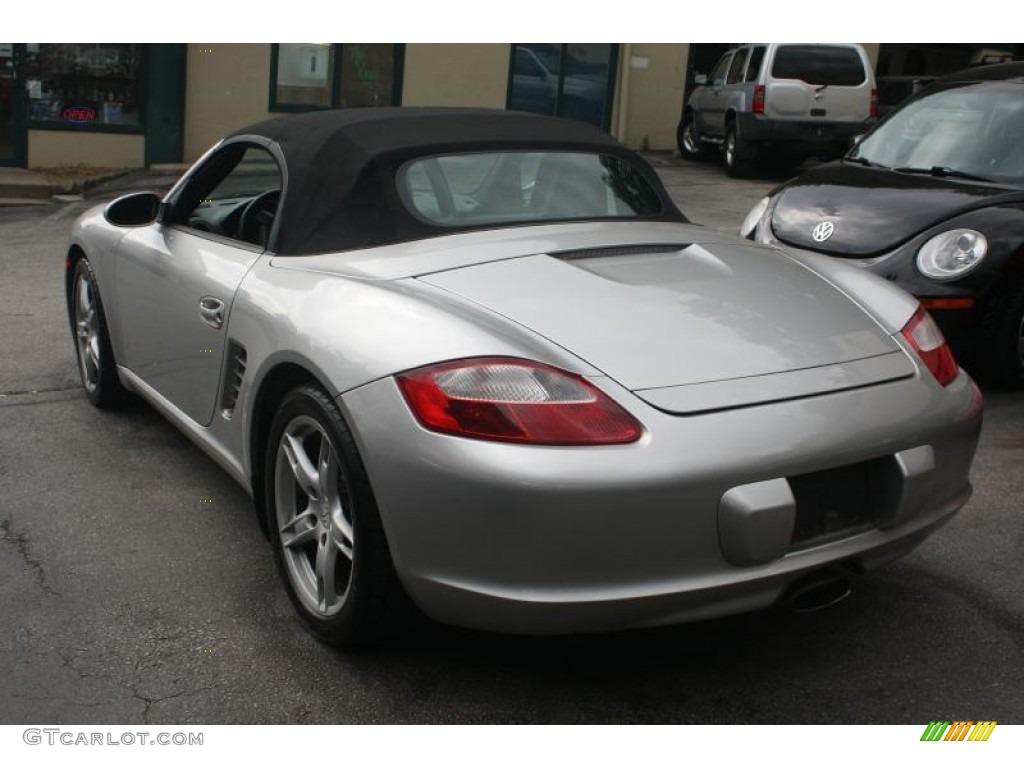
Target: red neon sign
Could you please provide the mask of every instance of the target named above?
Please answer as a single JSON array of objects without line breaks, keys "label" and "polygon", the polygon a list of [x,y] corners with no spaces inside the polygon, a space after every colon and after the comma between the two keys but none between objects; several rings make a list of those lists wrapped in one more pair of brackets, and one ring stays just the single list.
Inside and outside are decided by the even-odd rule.
[{"label": "red neon sign", "polygon": [[94,120],[96,115],[96,110],[90,107],[80,106],[71,106],[65,108],[62,113],[62,117],[69,122],[82,123],[90,122]]}]

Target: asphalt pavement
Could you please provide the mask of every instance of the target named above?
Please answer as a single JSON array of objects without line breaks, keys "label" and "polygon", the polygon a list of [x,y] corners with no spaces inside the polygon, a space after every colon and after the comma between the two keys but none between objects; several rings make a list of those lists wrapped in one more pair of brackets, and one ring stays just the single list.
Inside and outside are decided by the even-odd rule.
[{"label": "asphalt pavement", "polygon": [[[519,638],[430,626],[399,644],[369,655],[350,656],[319,644],[301,629],[278,582],[269,547],[256,527],[246,495],[202,453],[142,402],[112,414],[95,410],[81,393],[63,304],[62,263],[71,222],[90,202],[72,201],[0,212],[0,723],[921,723],[942,718],[1024,723],[1024,394],[987,389],[986,421],[973,473],[976,495],[958,516],[904,560],[858,581],[849,600],[827,611],[802,616],[775,610],[682,627],[581,637]],[[662,155],[655,165],[690,218],[718,229],[734,230],[750,206],[778,180],[731,181],[716,164],[689,165]],[[173,178],[134,174],[93,192],[99,200],[133,188],[169,186]]]}]

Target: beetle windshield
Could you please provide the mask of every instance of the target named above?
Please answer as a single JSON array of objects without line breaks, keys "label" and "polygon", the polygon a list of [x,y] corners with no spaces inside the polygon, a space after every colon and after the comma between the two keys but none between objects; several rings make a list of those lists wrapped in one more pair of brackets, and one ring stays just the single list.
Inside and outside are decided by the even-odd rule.
[{"label": "beetle windshield", "polygon": [[922,96],[897,111],[851,151],[849,158],[863,164],[877,165],[913,173],[929,172],[938,176],[1024,184],[1024,85],[1011,82],[984,82],[965,85],[960,84]]},{"label": "beetle windshield", "polygon": [[397,176],[402,202],[418,218],[436,226],[453,227],[575,219],[624,218],[661,214],[661,199],[634,164],[622,158],[596,153],[540,151],[504,151],[444,155],[416,159],[406,164]]}]

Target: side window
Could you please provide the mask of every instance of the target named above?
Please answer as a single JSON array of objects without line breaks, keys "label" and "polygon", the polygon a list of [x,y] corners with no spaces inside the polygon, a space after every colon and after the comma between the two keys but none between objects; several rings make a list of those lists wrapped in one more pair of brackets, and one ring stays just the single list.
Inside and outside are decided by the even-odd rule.
[{"label": "side window", "polygon": [[515,75],[542,78],[545,74],[543,70],[526,49],[521,48],[517,48],[515,55],[514,71]]},{"label": "side window", "polygon": [[200,232],[207,232],[266,248],[276,214],[281,193],[281,173],[273,156],[263,147],[245,144],[231,144],[217,153],[195,172],[174,203],[168,223],[181,225]]},{"label": "side window", "polygon": [[743,48],[736,52],[729,68],[726,83],[733,84],[741,81],[742,76],[749,51],[749,49]]},{"label": "side window", "polygon": [[765,53],[765,46],[755,46],[752,50],[745,71],[744,78],[744,82],[752,82],[757,81]]},{"label": "side window", "polygon": [[708,84],[723,84],[728,65],[733,52],[728,52],[717,62],[708,79]]}]

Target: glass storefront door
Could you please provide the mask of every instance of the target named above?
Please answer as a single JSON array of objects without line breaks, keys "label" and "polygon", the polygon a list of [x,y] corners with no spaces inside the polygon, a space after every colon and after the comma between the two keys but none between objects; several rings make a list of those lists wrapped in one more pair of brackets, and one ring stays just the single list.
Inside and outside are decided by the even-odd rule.
[{"label": "glass storefront door", "polygon": [[20,81],[16,64],[16,45],[11,43],[0,43],[0,165],[24,165],[25,132],[24,121],[24,95],[19,85]]},{"label": "glass storefront door", "polygon": [[617,51],[617,46],[609,44],[549,44],[528,43],[513,45],[508,98],[508,108],[578,119],[607,130],[610,118]]}]

